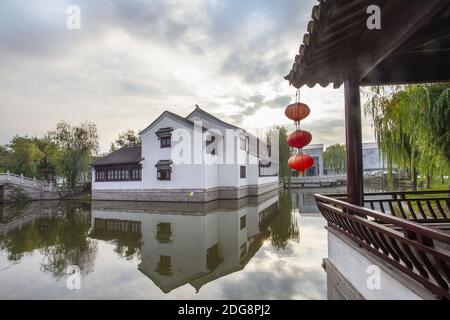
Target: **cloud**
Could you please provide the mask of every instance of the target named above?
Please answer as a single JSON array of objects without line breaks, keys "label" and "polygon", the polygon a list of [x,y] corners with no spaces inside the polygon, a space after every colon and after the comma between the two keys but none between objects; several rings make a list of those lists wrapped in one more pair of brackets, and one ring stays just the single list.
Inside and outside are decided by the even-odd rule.
[{"label": "cloud", "polygon": [[[66,2],[56,0],[40,1],[36,0],[24,1],[4,0],[0,13],[0,97],[2,112],[0,119],[0,143],[7,143],[16,134],[41,135],[55,126],[61,120],[76,122],[87,120],[98,123],[103,150],[122,130],[144,128],[166,109],[185,115],[197,104],[204,106],[209,112],[241,126],[251,126],[271,119],[274,125],[280,118],[267,119],[268,113],[282,108],[291,101],[295,91],[283,78],[290,68],[315,0],[248,1],[196,0],[183,2],[162,0],[149,1],[139,0],[76,0],[69,3],[81,6],[81,30],[71,31],[66,28]],[[323,110],[331,110],[342,97],[332,93],[320,94],[320,89],[304,89],[312,104]],[[342,112],[323,112],[327,117],[342,118]]]}]

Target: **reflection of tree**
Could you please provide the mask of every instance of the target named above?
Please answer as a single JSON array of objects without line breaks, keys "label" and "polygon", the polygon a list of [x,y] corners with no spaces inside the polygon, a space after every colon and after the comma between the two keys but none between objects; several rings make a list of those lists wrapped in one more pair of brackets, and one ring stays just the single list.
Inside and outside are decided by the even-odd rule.
[{"label": "reflection of tree", "polygon": [[0,223],[6,223],[12,220],[14,220],[14,218],[19,216],[30,207],[31,203],[31,202],[27,201],[25,202],[18,202],[3,206],[0,206]]},{"label": "reflection of tree", "polygon": [[116,247],[114,251],[122,258],[126,259],[127,260],[131,260],[136,257],[136,258],[140,260],[141,258],[141,244],[142,244],[140,236],[133,235],[124,239],[117,239],[115,242]]},{"label": "reflection of tree", "polygon": [[279,201],[279,213],[274,219],[269,226],[271,233],[271,241],[273,246],[277,249],[285,249],[288,242],[288,240],[294,240],[298,242],[300,241],[300,237],[298,225],[294,215],[292,211],[292,205],[291,196],[289,192],[284,192],[280,194]]},{"label": "reflection of tree", "polygon": [[8,260],[17,262],[27,253],[37,250],[45,256],[41,266],[42,270],[50,272],[58,279],[65,276],[66,268],[70,265],[76,265],[80,267],[82,273],[86,274],[92,271],[93,267],[93,262],[96,252],[96,245],[86,237],[90,227],[90,220],[88,216],[83,214],[83,205],[78,203],[63,203],[60,213],[50,217],[48,216],[37,219],[34,223],[24,226],[20,229],[12,230],[0,240],[0,247],[8,252]]}]

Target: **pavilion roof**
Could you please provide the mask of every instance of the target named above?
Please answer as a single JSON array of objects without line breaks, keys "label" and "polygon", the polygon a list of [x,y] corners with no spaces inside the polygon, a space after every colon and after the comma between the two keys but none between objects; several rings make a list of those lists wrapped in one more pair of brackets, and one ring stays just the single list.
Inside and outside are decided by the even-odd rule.
[{"label": "pavilion roof", "polygon": [[[321,0],[313,7],[311,18],[290,72],[285,78],[297,89],[305,85],[312,87],[318,84],[325,86],[331,83],[338,87],[346,80],[351,78],[359,81],[361,85],[376,85],[450,81],[450,1],[446,0]],[[378,5],[381,10],[381,29],[370,30],[367,26],[367,20],[371,14],[366,12],[369,5]]]}]

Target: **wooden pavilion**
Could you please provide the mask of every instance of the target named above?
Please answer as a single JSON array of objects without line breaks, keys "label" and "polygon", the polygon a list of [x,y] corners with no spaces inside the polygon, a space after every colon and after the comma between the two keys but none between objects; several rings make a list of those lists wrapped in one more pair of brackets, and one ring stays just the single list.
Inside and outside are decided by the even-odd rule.
[{"label": "wooden pavilion", "polygon": [[[322,213],[328,221],[328,227],[343,234],[423,285],[439,297],[450,298],[449,289],[450,279],[449,262],[450,231],[449,222],[450,202],[447,194],[435,193],[438,197],[419,198],[424,192],[414,192],[415,200],[408,197],[411,193],[401,192],[364,194],[363,181],[360,86],[442,82],[450,82],[450,0],[320,0],[313,8],[311,18],[291,70],[285,78],[295,89],[304,86],[313,87],[318,84],[324,87],[332,83],[335,89],[344,84],[345,98],[345,118],[348,176],[347,195],[330,197],[316,194],[316,200]],[[372,11],[373,5],[380,9],[380,28],[373,28],[368,21],[377,11]]]}]

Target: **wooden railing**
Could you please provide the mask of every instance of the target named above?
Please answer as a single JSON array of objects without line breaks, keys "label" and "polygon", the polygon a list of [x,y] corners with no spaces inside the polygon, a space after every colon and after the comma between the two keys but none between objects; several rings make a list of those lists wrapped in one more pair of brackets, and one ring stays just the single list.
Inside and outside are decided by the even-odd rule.
[{"label": "wooden railing", "polygon": [[413,220],[419,222],[450,221],[450,190],[446,190],[442,191],[418,191],[396,192],[368,193],[364,194],[364,201],[365,205],[375,210],[404,218],[404,219]]},{"label": "wooden railing", "polygon": [[328,228],[342,234],[381,259],[418,282],[441,299],[450,299],[449,287],[450,281],[450,256],[449,252],[450,240],[450,235],[444,232],[407,219],[386,214],[368,208],[357,206],[335,198],[316,194],[315,198],[318,207],[328,223]]},{"label": "wooden railing", "polygon": [[[364,193],[364,206],[382,213],[393,215],[409,220],[426,223],[441,222],[450,222],[450,190],[434,190],[432,191],[406,191],[390,192],[368,193]],[[345,201],[348,196],[345,194],[326,194],[326,196]]]}]

